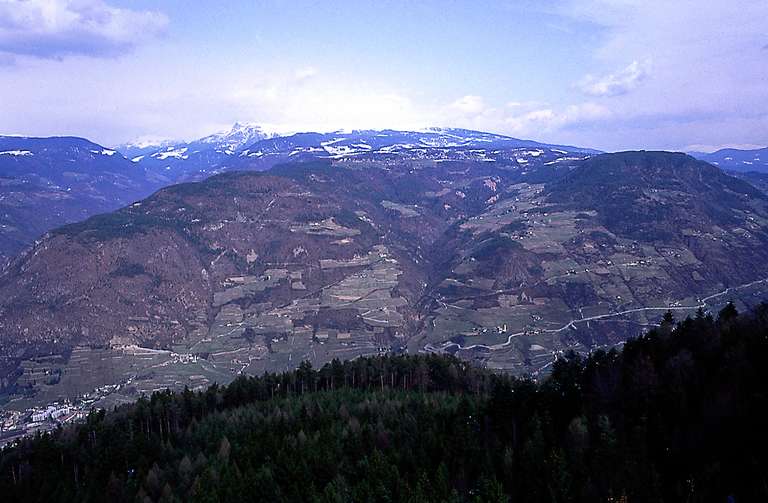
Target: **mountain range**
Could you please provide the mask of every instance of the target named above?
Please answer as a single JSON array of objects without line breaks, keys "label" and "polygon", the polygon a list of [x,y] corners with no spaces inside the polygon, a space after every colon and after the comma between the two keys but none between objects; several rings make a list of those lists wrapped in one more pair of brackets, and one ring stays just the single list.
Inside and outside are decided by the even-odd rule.
[{"label": "mountain range", "polygon": [[[99,405],[120,403],[157,389],[227,382],[237,374],[292,369],[305,359],[317,366],[329,361],[393,351],[451,353],[487,367],[522,374],[547,373],[558,354],[571,349],[581,352],[614,345],[658,322],[666,310],[692,314],[698,309],[718,309],[729,300],[750,306],[765,297],[768,269],[768,196],[749,183],[684,154],[651,151],[600,154],[584,149],[544,145],[463,130],[436,130],[424,132],[309,133],[260,140],[232,155],[216,176],[167,187],[120,210],[54,229],[10,263],[0,277],[0,349],[5,393],[15,408],[98,390]],[[150,172],[139,160],[129,165]]]},{"label": "mountain range", "polygon": [[[384,131],[359,131],[327,133],[302,133],[284,137],[274,137],[255,125],[237,123],[230,130],[188,142],[165,142],[155,145],[138,142],[110,149],[81,138],[65,137],[40,138],[0,137],[0,267],[47,231],[61,225],[82,220],[92,215],[114,210],[147,196],[162,187],[183,181],[200,180],[212,175],[232,170],[263,170],[282,162],[322,158],[387,159],[391,162],[416,159],[511,159],[520,154],[515,149],[548,147],[540,143],[480,132],[454,129],[433,129],[422,132]],[[564,152],[596,152],[589,149],[558,147]]]},{"label": "mountain range", "polygon": [[257,126],[236,124],[231,131],[207,137],[188,143],[167,143],[157,146],[123,146],[117,147],[124,155],[150,172],[174,182],[201,179],[210,175],[234,169],[265,169],[282,162],[321,159],[354,158],[363,160],[373,156],[378,160],[385,158],[396,160],[424,158],[429,159],[475,160],[491,159],[509,154],[509,149],[548,147],[566,152],[599,153],[595,150],[568,146],[552,145],[495,134],[461,129],[430,128],[423,131],[365,130],[339,131],[328,133],[298,133],[286,136],[268,135]]}]

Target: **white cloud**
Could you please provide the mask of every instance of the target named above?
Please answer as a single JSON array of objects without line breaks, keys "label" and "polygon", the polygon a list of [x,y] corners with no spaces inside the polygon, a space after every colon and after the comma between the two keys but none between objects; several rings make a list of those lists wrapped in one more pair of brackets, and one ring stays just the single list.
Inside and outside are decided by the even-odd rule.
[{"label": "white cloud", "polygon": [[295,81],[304,81],[315,77],[318,73],[317,69],[311,66],[308,66],[297,69],[294,74]]},{"label": "white cloud", "polygon": [[568,128],[597,123],[611,118],[612,114],[608,108],[598,103],[586,102],[570,105],[553,105],[538,101],[509,101],[498,106],[477,95],[466,95],[432,111],[422,109],[420,113],[429,119],[430,124],[434,125],[458,127],[503,133],[523,138],[530,138],[556,142],[559,133]]},{"label": "white cloud", "polygon": [[[68,58],[65,65],[55,61],[69,55],[114,56],[160,33],[167,22],[164,15],[135,8],[116,8],[118,0],[52,1],[35,0],[19,1],[0,0],[0,96],[13,97],[3,101],[0,130],[36,134],[80,134],[108,143],[146,134],[190,138],[204,135],[236,120],[255,121],[285,130],[390,127],[452,126],[500,132],[520,137],[607,149],[626,148],[667,148],[685,145],[765,144],[768,125],[768,70],[766,45],[767,0],[674,0],[553,0],[542,3],[557,5],[555,14],[581,38],[567,49],[573,65],[565,69],[549,63],[545,54],[523,72],[516,66],[505,66],[491,57],[479,56],[472,61],[490,67],[487,79],[468,74],[465,88],[454,78],[449,85],[434,87],[434,71],[425,76],[406,65],[400,72],[329,60],[320,69],[307,65],[320,60],[301,49],[299,56],[240,45],[234,51],[197,51],[182,38],[124,57],[95,62],[83,57]],[[3,72],[2,65],[12,64],[13,54],[48,59]]]},{"label": "white cloud", "polygon": [[487,107],[484,100],[481,96],[471,95],[467,95],[458,99],[449,105],[447,109],[466,115],[477,115],[486,111]]},{"label": "white cloud", "polygon": [[650,65],[647,61],[642,63],[634,61],[618,72],[600,77],[588,75],[577,85],[585,94],[596,97],[608,97],[626,94],[637,87],[648,75],[648,69]]},{"label": "white cloud", "polygon": [[72,55],[83,55],[95,57],[112,57],[130,51],[138,44],[163,32],[168,23],[167,17],[160,12],[131,10],[112,6],[101,0],[0,0],[0,52],[6,55],[27,56],[48,59],[59,59]]},{"label": "white cloud", "polygon": [[515,135],[535,138],[542,134],[555,132],[564,128],[592,123],[608,119],[612,116],[609,109],[601,105],[589,102],[567,106],[560,109],[550,108],[537,108],[518,114],[511,115],[505,118],[503,127],[505,131]]},{"label": "white cloud", "polygon": [[309,130],[324,131],[343,129],[374,129],[394,127],[428,127],[429,115],[402,93],[392,89],[341,84],[333,78],[326,80],[321,78],[297,79],[295,73],[289,76],[276,74],[250,81],[236,83],[230,93],[224,108],[249,120],[254,120],[264,124],[271,130],[283,132],[305,131]]},{"label": "white cloud", "polygon": [[546,102],[538,101],[510,101],[505,104],[507,108],[516,110],[525,109],[537,108],[549,106]]},{"label": "white cloud", "polygon": [[[598,148],[673,148],[680,145],[760,144],[765,142],[768,128],[768,69],[763,48],[766,42],[765,21],[768,17],[768,3],[764,0],[710,0],[703,2],[692,0],[561,0],[557,12],[597,28],[601,42],[585,65],[595,75],[606,75],[584,80],[582,90],[599,101],[609,99],[614,120],[601,130],[583,131],[584,137],[591,137]],[[579,138],[575,135],[565,140],[579,142]],[[627,62],[638,62],[637,67],[627,67]],[[652,62],[652,70],[645,66],[646,62]]]}]

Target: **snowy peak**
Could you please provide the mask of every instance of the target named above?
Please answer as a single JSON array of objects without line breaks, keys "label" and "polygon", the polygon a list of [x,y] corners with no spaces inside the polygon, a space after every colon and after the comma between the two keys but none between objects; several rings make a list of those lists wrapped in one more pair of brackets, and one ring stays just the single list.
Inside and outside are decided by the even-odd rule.
[{"label": "snowy peak", "polygon": [[[205,151],[212,151],[226,155],[231,155],[240,150],[245,146],[269,137],[258,124],[246,123],[238,123],[234,124],[230,130],[217,133],[191,141],[160,140],[152,138],[141,138],[129,143],[118,146],[117,149],[127,157],[133,159],[140,157],[152,158],[162,160],[172,157],[180,159],[187,159],[178,152],[198,153]],[[178,154],[167,154],[175,152]]]},{"label": "snowy peak", "polygon": [[259,125],[248,123],[235,123],[231,129],[191,141],[136,141],[117,148],[128,158],[146,169],[157,179],[169,183],[177,182],[192,177],[206,176],[215,172],[218,168],[226,165],[229,159],[238,154],[244,146],[254,143],[269,137]]},{"label": "snowy peak", "polygon": [[233,153],[245,146],[267,138],[268,136],[259,125],[250,123],[242,124],[238,122],[234,124],[230,130],[214,134],[200,139],[197,142],[205,144],[213,144],[216,148]]},{"label": "snowy peak", "polygon": [[154,138],[155,137],[142,137],[130,142],[116,146],[115,149],[121,153],[127,158],[132,159],[141,156],[149,155],[156,152],[178,143],[171,140]]}]

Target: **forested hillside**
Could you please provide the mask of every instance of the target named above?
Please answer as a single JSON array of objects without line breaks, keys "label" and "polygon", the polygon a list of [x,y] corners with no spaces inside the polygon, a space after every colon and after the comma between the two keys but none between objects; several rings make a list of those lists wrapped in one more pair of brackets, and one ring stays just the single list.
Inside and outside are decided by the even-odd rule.
[{"label": "forested hillside", "polygon": [[643,502],[768,501],[768,447],[764,430],[767,406],[768,304],[740,316],[731,304],[714,319],[704,313],[676,324],[669,314],[660,328],[626,344],[621,351],[598,351],[585,359],[569,353],[555,364],[551,377],[541,383],[494,374],[448,356],[392,356],[331,363],[318,371],[305,364],[296,372],[238,379],[226,387],[214,386],[204,392],[160,393],[110,412],[93,412],[85,423],[6,448],[0,459],[0,493],[5,501],[408,501]]}]

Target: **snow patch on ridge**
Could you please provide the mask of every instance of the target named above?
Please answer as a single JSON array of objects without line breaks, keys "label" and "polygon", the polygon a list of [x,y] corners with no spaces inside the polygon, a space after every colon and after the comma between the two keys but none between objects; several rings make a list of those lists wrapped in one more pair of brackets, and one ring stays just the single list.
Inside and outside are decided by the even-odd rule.
[{"label": "snow patch on ridge", "polygon": [[161,160],[165,160],[169,158],[183,159],[187,159],[189,155],[186,155],[187,147],[184,147],[177,150],[175,147],[168,147],[167,151],[157,152],[151,155],[151,157]]},{"label": "snow patch on ridge", "polygon": [[23,156],[31,156],[35,155],[30,151],[26,150],[12,150],[10,151],[6,151],[0,152],[0,155]]}]

